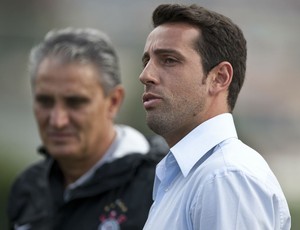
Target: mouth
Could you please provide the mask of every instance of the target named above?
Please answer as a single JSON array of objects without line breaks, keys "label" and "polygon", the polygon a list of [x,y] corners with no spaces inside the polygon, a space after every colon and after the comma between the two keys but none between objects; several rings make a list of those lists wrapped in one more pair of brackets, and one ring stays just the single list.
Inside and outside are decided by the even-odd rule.
[{"label": "mouth", "polygon": [[153,108],[163,99],[159,96],[151,93],[144,93],[142,98],[143,104],[145,109],[148,110]]},{"label": "mouth", "polygon": [[55,143],[64,143],[69,141],[74,138],[74,135],[72,133],[64,132],[48,132],[48,134],[47,135],[50,140]]}]

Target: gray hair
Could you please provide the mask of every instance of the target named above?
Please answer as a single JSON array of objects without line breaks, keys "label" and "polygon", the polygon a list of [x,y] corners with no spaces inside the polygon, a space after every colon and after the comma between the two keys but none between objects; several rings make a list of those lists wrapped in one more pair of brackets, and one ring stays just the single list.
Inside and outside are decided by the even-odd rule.
[{"label": "gray hair", "polygon": [[47,33],[43,41],[31,49],[29,60],[29,73],[33,82],[36,76],[40,63],[47,57],[52,56],[60,58],[64,61],[69,62],[78,61],[84,63],[92,63],[99,69],[99,81],[106,95],[117,85],[121,83],[118,57],[114,48],[108,36],[104,33],[95,29],[89,28],[66,28],[59,30],[53,30]]}]

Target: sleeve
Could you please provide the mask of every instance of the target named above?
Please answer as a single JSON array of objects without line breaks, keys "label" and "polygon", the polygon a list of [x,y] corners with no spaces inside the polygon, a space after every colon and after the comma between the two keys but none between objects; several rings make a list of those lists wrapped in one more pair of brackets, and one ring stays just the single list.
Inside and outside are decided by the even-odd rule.
[{"label": "sleeve", "polygon": [[198,192],[191,213],[191,217],[194,230],[217,230],[222,229],[241,230],[266,229],[264,230],[289,229],[288,227],[284,228],[282,223],[280,210],[281,208],[282,200],[275,194],[264,184],[254,178],[244,175],[244,173],[239,171],[227,171],[214,176],[208,180]]}]

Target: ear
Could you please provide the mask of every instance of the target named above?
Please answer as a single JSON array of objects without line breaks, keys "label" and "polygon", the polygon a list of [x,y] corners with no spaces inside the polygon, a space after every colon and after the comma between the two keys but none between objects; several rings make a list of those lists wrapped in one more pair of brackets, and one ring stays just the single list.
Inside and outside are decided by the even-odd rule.
[{"label": "ear", "polygon": [[209,75],[213,75],[209,78],[211,78],[211,82],[209,90],[210,94],[213,95],[219,94],[221,92],[227,92],[230,84],[232,80],[233,74],[233,70],[232,66],[229,62],[225,61],[223,61],[216,66],[210,71]]},{"label": "ear", "polygon": [[125,91],[123,87],[124,86],[118,85],[110,92],[109,97],[109,105],[108,112],[109,118],[114,119],[116,116],[121,106],[124,99],[125,93]]}]

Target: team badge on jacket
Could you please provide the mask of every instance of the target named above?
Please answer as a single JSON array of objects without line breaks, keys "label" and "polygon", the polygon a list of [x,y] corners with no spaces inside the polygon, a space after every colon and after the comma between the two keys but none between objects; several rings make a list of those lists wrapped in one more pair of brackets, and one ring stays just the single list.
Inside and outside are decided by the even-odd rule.
[{"label": "team badge on jacket", "polygon": [[99,220],[100,220],[100,224],[98,228],[98,230],[120,230],[120,224],[126,221],[127,219],[126,213],[128,209],[127,208],[125,204],[120,200],[122,199],[117,199],[116,201],[109,204],[104,207],[105,214],[100,215]]}]

